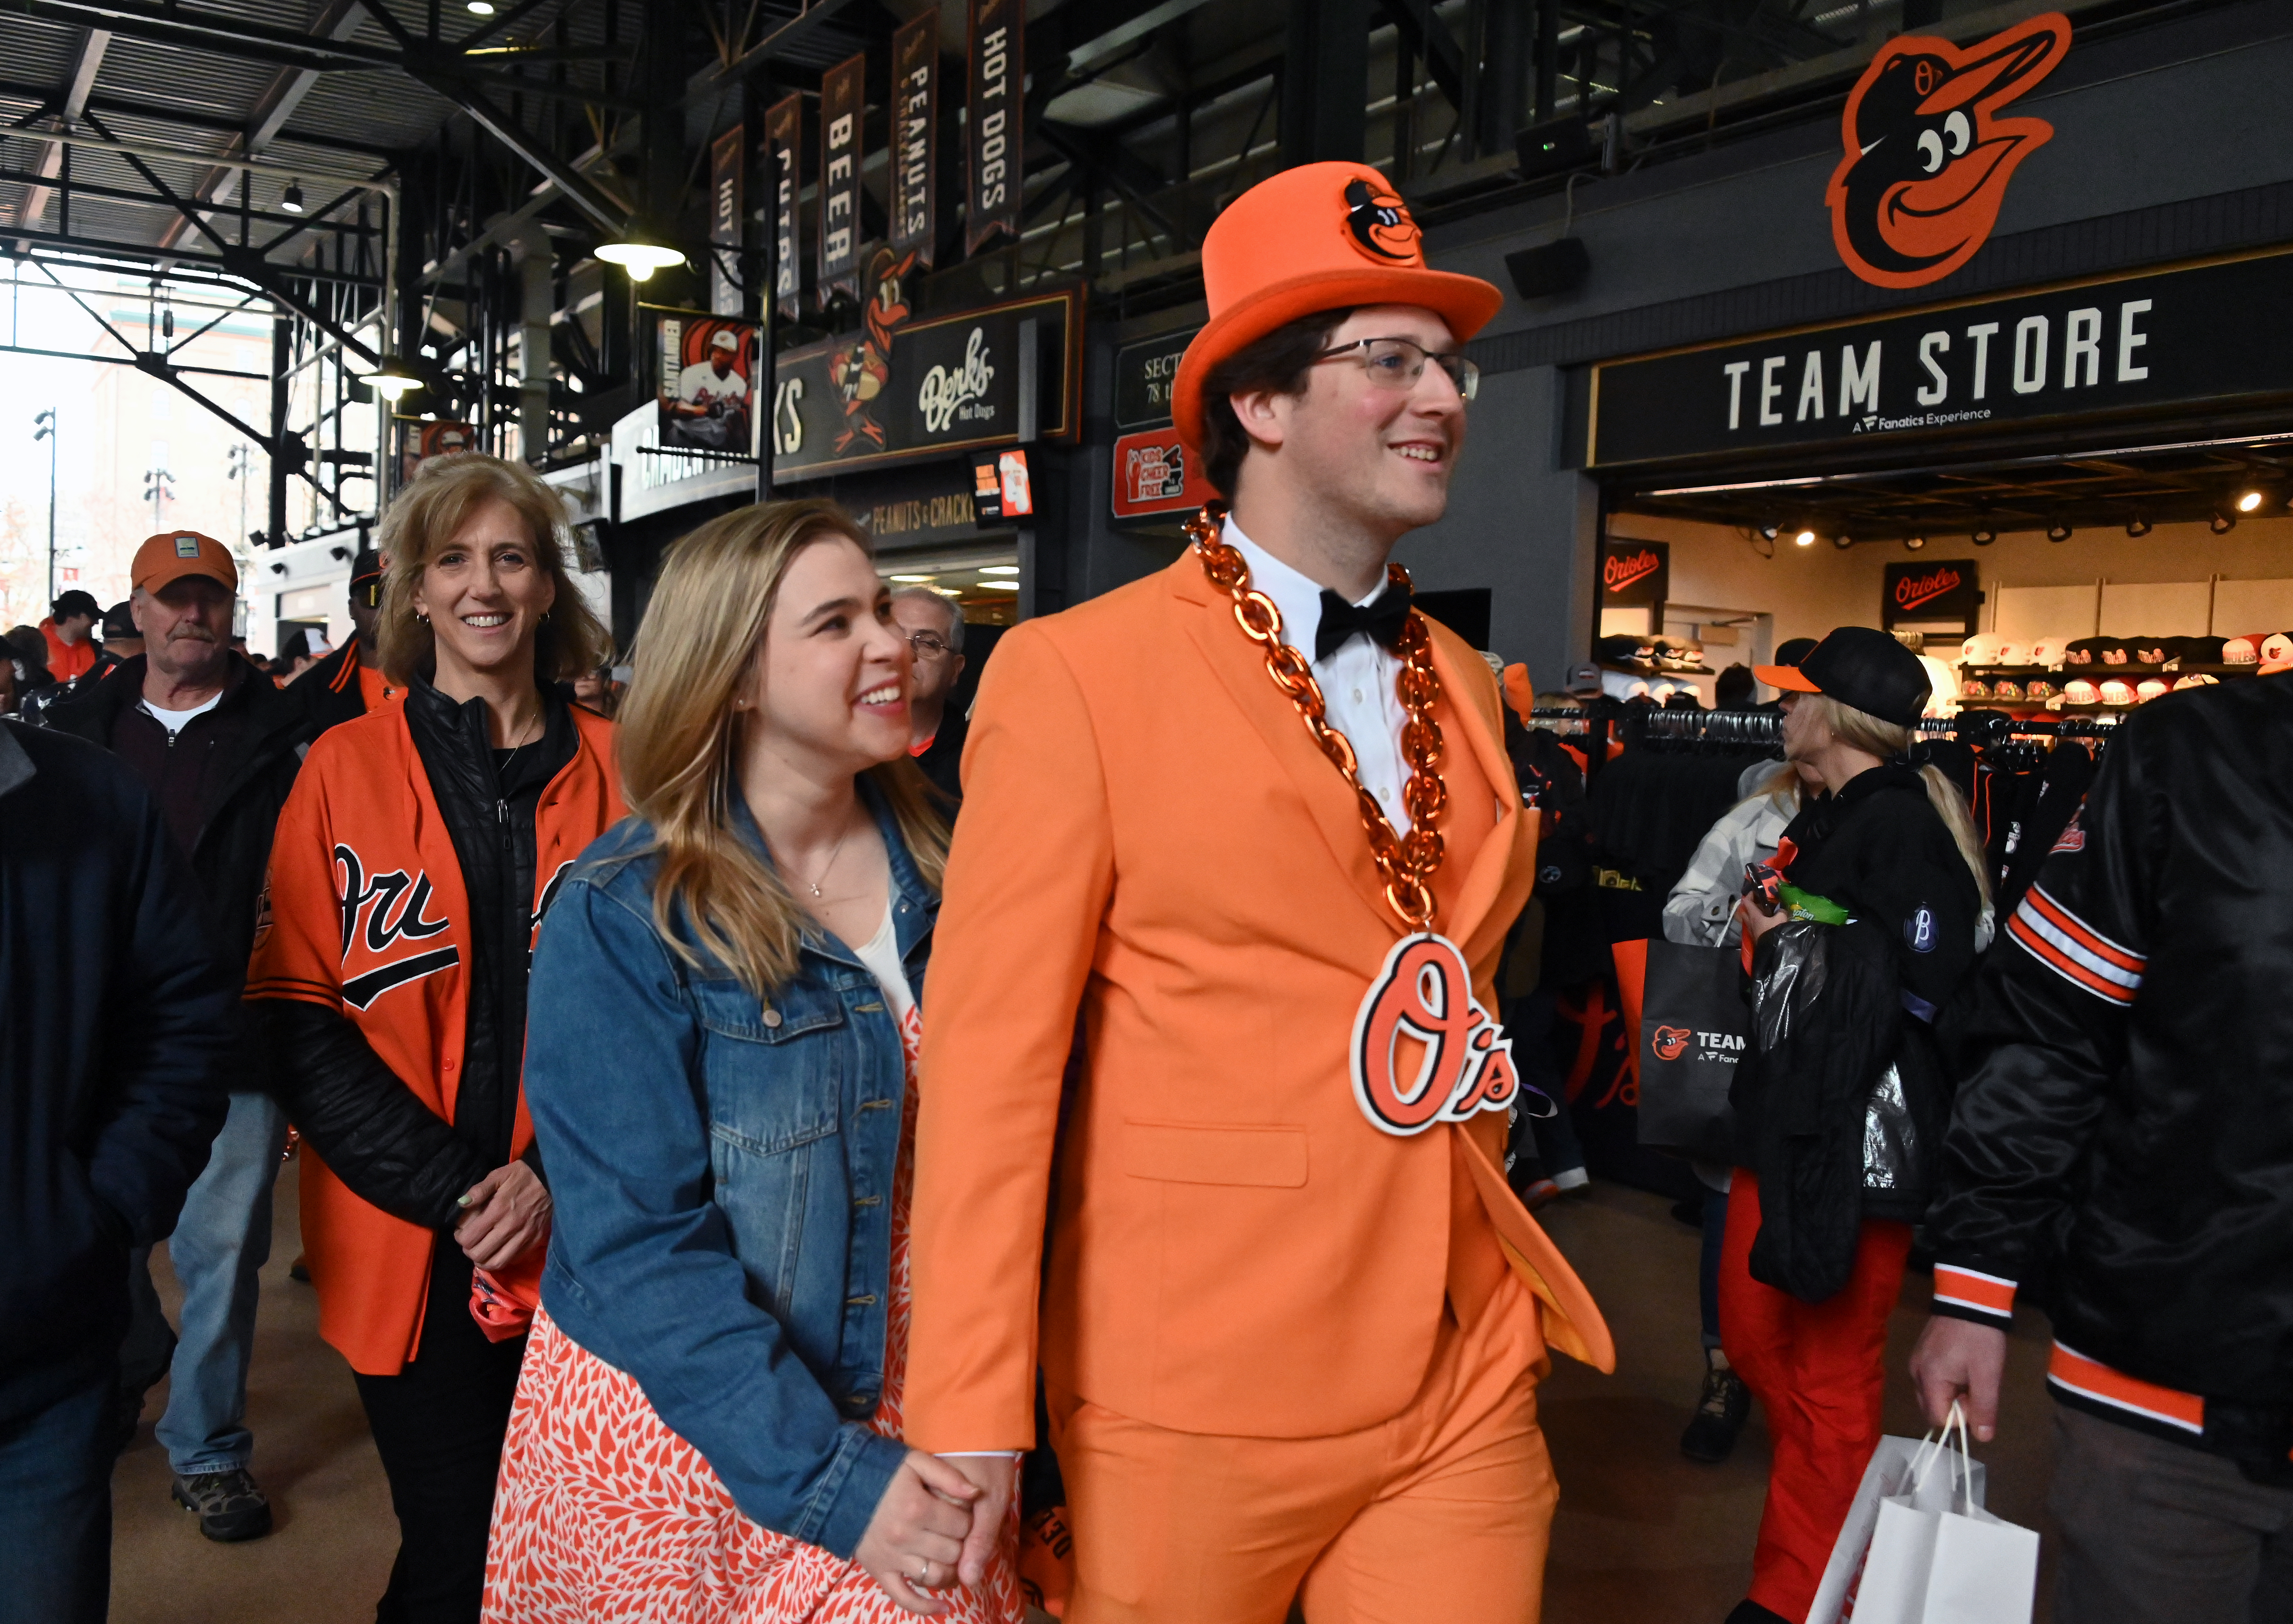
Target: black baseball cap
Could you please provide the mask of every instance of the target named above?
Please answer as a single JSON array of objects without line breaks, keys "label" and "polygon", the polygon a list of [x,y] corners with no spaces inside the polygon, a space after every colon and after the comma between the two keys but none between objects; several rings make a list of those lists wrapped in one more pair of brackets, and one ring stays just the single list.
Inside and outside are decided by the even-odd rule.
[{"label": "black baseball cap", "polygon": [[1778,647],[1775,652],[1775,664],[1779,666],[1798,667],[1818,645],[1818,639],[1801,637],[1787,640]]},{"label": "black baseball cap", "polygon": [[1869,627],[1846,626],[1835,629],[1797,664],[1755,667],[1756,677],[1769,685],[1789,691],[1821,693],[1885,722],[1908,727],[1918,721],[1931,698],[1931,679],[1920,658],[1887,633]]},{"label": "black baseball cap", "polygon": [[142,634],[133,621],[131,602],[124,600],[106,610],[101,624],[101,637],[107,642],[120,637],[134,638]]}]

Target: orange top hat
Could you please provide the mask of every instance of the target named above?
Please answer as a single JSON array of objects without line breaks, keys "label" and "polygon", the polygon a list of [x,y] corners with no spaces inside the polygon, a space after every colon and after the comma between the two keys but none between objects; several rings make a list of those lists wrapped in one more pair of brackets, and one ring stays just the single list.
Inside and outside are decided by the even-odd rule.
[{"label": "orange top hat", "polygon": [[1426,268],[1419,228],[1378,170],[1355,162],[1321,162],[1284,170],[1251,189],[1227,206],[1208,230],[1202,250],[1203,276],[1211,319],[1194,338],[1181,360],[1173,390],[1174,424],[1188,449],[1200,451],[1203,378],[1215,364],[1286,323],[1317,311],[1365,304],[1406,304],[1429,309],[1443,318],[1458,341],[1467,340],[1502,308],[1503,293],[1485,279]]},{"label": "orange top hat", "polygon": [[131,578],[134,587],[155,594],[177,579],[189,576],[200,576],[214,580],[235,594],[239,585],[238,570],[229,552],[221,542],[194,530],[181,530],[151,535],[140,545],[132,562]]}]

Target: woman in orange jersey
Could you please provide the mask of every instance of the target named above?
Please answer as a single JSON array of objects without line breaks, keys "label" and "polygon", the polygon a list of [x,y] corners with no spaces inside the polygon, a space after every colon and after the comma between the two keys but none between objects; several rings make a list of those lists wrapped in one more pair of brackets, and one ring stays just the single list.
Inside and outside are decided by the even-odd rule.
[{"label": "woman in orange jersey", "polygon": [[903,1442],[919,1008],[948,841],[928,782],[908,757],[911,650],[861,532],[839,508],[815,500],[757,506],[712,521],[669,553],[639,639],[620,750],[635,818],[588,852],[540,936],[528,1075],[534,1118],[562,1201],[501,1475],[485,1601],[488,1624],[887,1624],[905,1609],[960,1624],[1017,1624],[1021,1606],[1009,1565],[998,1561],[976,1589],[957,1587],[955,1566],[976,1492],[959,1468]]},{"label": "woman in orange jersey", "polygon": [[567,577],[558,497],[522,465],[470,453],[426,463],[387,514],[379,545],[390,560],[377,635],[383,667],[406,699],[328,731],[313,746],[280,821],[247,994],[270,1054],[273,1087],[314,1154],[304,1162],[300,1201],[306,1261],[320,1299],[321,1335],[350,1361],[393,1491],[402,1540],[379,1617],[460,1624],[478,1617],[494,1481],[552,1211],[521,1088],[532,932],[577,854],[622,814],[610,723],[561,700],[554,685],[601,661],[607,636]]}]

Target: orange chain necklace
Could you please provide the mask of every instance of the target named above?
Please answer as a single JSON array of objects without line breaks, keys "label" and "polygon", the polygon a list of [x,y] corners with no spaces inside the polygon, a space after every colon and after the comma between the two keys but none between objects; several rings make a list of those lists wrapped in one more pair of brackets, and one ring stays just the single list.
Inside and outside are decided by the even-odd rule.
[{"label": "orange chain necklace", "polygon": [[[1441,695],[1422,614],[1413,611],[1403,625],[1396,693],[1407,716],[1400,735],[1400,751],[1411,772],[1401,795],[1413,827],[1406,836],[1399,836],[1378,802],[1361,784],[1357,755],[1344,734],[1327,724],[1325,699],[1304,653],[1283,642],[1281,613],[1270,599],[1251,586],[1247,562],[1221,535],[1226,505],[1213,500],[1184,524],[1211,583],[1231,594],[1236,619],[1244,634],[1265,651],[1265,667],[1276,686],[1293,704],[1311,739],[1352,787],[1389,905],[1411,931],[1433,931],[1438,906],[1430,885],[1446,854],[1438,827],[1446,805],[1446,786],[1439,775],[1445,744],[1432,709]],[[1400,564],[1388,562],[1388,580],[1406,589],[1411,579]]]}]

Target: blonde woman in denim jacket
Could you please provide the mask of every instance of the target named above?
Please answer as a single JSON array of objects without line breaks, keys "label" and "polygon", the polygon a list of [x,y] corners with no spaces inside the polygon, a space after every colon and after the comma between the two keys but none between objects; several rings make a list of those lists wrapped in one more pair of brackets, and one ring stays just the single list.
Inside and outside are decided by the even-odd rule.
[{"label": "blonde woman in denim jacket", "polygon": [[1021,1607],[1009,1566],[998,1563],[976,1589],[959,1587],[954,1566],[977,1493],[960,1470],[901,1443],[918,1006],[947,838],[907,751],[910,653],[860,530],[831,503],[757,506],[713,521],[672,548],[646,614],[622,723],[623,780],[635,817],[592,846],[548,916],[534,964],[526,1088],[558,1201],[553,1242],[497,1496],[485,1618],[511,1624],[572,1624],[572,1620],[890,1620],[903,1612],[977,1624],[1017,1624]]}]

